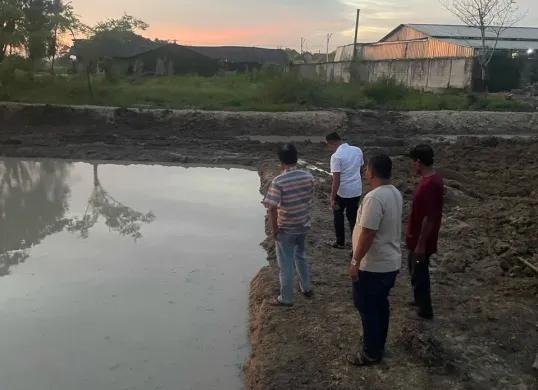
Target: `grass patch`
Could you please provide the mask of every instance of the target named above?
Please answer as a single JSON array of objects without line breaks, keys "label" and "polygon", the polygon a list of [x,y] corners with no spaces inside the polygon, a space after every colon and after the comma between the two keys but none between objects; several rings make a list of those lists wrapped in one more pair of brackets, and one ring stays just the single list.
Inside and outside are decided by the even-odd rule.
[{"label": "grass patch", "polygon": [[55,76],[44,74],[33,75],[24,71],[3,70],[0,66],[0,100],[26,103],[69,104],[79,105],[88,104],[123,107],[137,107],[179,109],[189,108],[210,110],[287,111],[335,108],[406,110],[479,110],[502,111],[534,111],[531,105],[492,96],[475,98],[463,92],[452,91],[441,94],[428,93],[410,89],[392,79],[382,79],[370,84],[330,84],[319,81],[302,79],[291,73],[273,72],[264,73],[256,72],[238,75],[218,76],[207,78],[196,76],[185,76],[150,78],[140,80],[118,79],[113,82],[102,77],[93,77],[94,100],[90,102],[86,79],[83,75]]}]

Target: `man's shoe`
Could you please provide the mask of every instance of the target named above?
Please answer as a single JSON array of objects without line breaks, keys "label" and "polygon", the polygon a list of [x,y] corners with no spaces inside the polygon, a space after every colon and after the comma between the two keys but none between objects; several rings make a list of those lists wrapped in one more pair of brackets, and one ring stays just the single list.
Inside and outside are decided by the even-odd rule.
[{"label": "man's shoe", "polygon": [[422,313],[418,308],[416,311],[416,315],[421,319],[428,320],[433,320],[433,313]]},{"label": "man's shoe", "polygon": [[311,298],[315,295],[314,294],[313,290],[311,290],[307,292],[303,292],[303,294],[305,297],[310,299]]},{"label": "man's shoe", "polygon": [[328,241],[326,244],[331,247],[335,249],[346,249],[345,243],[344,245],[342,245],[339,244],[335,241]]}]

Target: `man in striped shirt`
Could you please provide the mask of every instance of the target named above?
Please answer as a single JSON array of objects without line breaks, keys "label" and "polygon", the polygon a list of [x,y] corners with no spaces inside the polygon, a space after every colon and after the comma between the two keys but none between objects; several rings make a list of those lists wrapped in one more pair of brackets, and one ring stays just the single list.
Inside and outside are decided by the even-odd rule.
[{"label": "man in striped shirt", "polygon": [[297,169],[298,154],[294,145],[288,144],[279,149],[278,156],[282,166],[282,173],[273,180],[263,202],[268,209],[268,214],[273,237],[275,241],[277,259],[280,269],[280,295],[271,301],[272,305],[288,307],[294,304],[294,265],[297,269],[301,290],[308,299],[313,296],[305,247],[307,235],[311,225],[312,215],[313,187],[313,178],[310,172]]}]

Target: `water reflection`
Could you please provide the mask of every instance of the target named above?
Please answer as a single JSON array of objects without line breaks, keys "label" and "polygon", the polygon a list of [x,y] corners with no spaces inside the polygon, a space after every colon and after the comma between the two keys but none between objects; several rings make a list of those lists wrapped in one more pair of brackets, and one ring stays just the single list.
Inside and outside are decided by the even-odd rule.
[{"label": "water reflection", "polygon": [[97,222],[100,216],[104,216],[106,225],[112,231],[116,231],[123,235],[128,235],[132,237],[136,240],[142,237],[140,231],[141,223],[152,223],[155,219],[155,215],[151,212],[144,214],[124,205],[112,197],[102,186],[98,174],[98,164],[93,164],[93,190],[89,199],[85,213],[82,218],[75,218],[70,223],[68,230],[72,232],[79,232],[81,238],[87,238],[89,235],[89,231]]},{"label": "water reflection", "polygon": [[93,164],[93,188],[85,212],[82,216],[68,215],[70,190],[68,182],[74,164],[49,160],[43,161],[24,161],[8,159],[0,162],[0,276],[9,275],[10,267],[24,262],[29,257],[28,250],[39,243],[48,236],[66,229],[73,233],[78,233],[80,238],[88,238],[90,229],[96,225],[100,216],[104,217],[106,226],[113,231],[125,236],[130,236],[136,240],[142,237],[141,223],[152,223],[155,219],[153,212],[142,213],[126,206],[112,197],[103,187],[99,179],[98,164]]},{"label": "water reflection", "polygon": [[[4,256],[4,270],[11,274],[0,281],[0,374],[2,390],[26,390],[209,389],[241,389],[240,367],[248,357],[248,295],[250,280],[265,263],[265,253],[258,243],[265,238],[263,219],[265,212],[259,204],[258,173],[237,169],[189,168],[173,166],[101,163],[97,166],[81,162],[69,164],[61,162],[49,169],[36,163],[10,165],[0,161],[2,190],[1,252]],[[134,242],[136,231],[143,234],[144,238]],[[56,229],[64,230],[50,235]]]},{"label": "water reflection", "polygon": [[8,275],[11,266],[25,261],[28,257],[28,249],[38,244],[47,236],[63,230],[70,222],[65,216],[68,209],[68,196],[70,191],[66,182],[70,169],[70,164],[60,163],[51,161],[43,162],[25,162],[13,160],[0,161],[0,276]]}]

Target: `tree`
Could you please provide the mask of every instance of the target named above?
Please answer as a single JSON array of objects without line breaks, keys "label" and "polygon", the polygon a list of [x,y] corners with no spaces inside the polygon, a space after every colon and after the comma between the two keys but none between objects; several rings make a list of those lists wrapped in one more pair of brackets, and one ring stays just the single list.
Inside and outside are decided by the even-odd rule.
[{"label": "tree", "polygon": [[136,34],[136,31],[144,31],[150,26],[142,20],[125,13],[121,18],[115,19],[108,19],[105,21],[97,23],[94,27],[88,29],[87,38],[81,48],[83,52],[79,54],[84,58],[87,84],[91,104],[93,100],[92,74],[97,67],[98,61],[111,55],[108,48],[120,45],[125,44],[137,39],[146,39]]},{"label": "tree", "polygon": [[50,27],[51,33],[47,45],[47,54],[51,61],[51,72],[54,73],[55,60],[62,46],[61,37],[66,34],[70,34],[74,40],[77,32],[84,32],[87,28],[79,19],[75,13],[71,2],[65,3],[61,0],[53,0],[50,11]]},{"label": "tree", "polygon": [[49,14],[52,4],[51,0],[22,0],[23,8],[24,18],[21,24],[22,32],[24,39],[23,44],[26,50],[28,56],[35,68],[42,59],[46,58],[47,50],[47,45],[50,35],[50,21]]},{"label": "tree", "polygon": [[8,48],[17,47],[22,43],[19,26],[23,19],[24,19],[23,4],[22,0],[0,0],[0,63],[2,63],[5,57]]},{"label": "tree", "polygon": [[487,68],[495,52],[500,37],[505,30],[513,26],[521,20],[525,14],[520,12],[515,0],[440,0],[441,4],[449,11],[457,17],[467,26],[479,29],[480,33],[481,44],[478,55],[478,61],[481,68],[481,78],[484,86],[486,84],[487,76]]},{"label": "tree", "polygon": [[58,48],[62,46],[61,38],[68,32],[74,37],[75,33],[83,31],[84,27],[74,12],[72,5],[61,0],[0,0],[0,63],[4,58],[8,48],[23,48],[29,58],[35,66],[46,57],[50,57],[54,69],[54,61],[58,53]]}]

